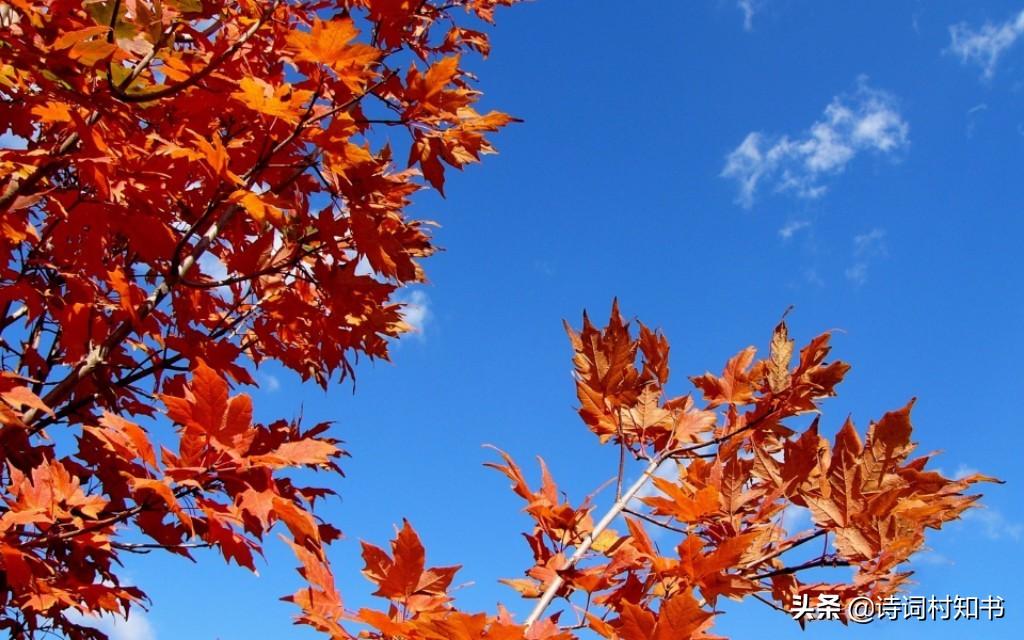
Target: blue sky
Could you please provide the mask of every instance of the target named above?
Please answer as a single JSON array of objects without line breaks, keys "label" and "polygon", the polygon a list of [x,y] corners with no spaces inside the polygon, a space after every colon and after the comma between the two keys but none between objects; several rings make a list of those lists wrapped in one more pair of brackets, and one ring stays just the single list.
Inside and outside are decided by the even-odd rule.
[{"label": "blue sky", "polygon": [[[535,473],[532,455],[543,455],[561,485],[577,501],[615,473],[615,452],[602,450],[575,416],[570,354],[560,320],[578,321],[583,308],[603,320],[615,295],[626,313],[664,330],[672,342],[675,390],[686,391],[685,376],[719,369],[726,357],[749,344],[764,345],[783,310],[792,303],[791,329],[801,341],[836,328],[836,354],[855,366],[824,414],[830,432],[851,412],[859,426],[917,395],[915,436],[923,451],[943,449],[937,465],[949,474],[974,468],[1009,481],[986,489],[986,510],[929,537],[931,550],[918,561],[914,594],[1003,595],[1008,612],[1003,622],[881,623],[858,629],[821,624],[804,633],[807,638],[1004,638],[1024,630],[1024,517],[1020,444],[1024,305],[1020,253],[1024,191],[1024,6],[1019,2],[934,3],[877,1],[839,4],[788,0],[615,3],[603,0],[539,0],[500,14],[492,58],[478,65],[486,104],[526,119],[497,138],[500,155],[449,179],[448,198],[420,197],[414,213],[442,224],[435,237],[446,250],[426,263],[431,283],[411,294],[423,332],[397,346],[394,365],[361,366],[356,393],[341,385],[325,393],[274,368],[260,370],[264,388],[255,393],[259,415],[333,419],[353,456],[327,513],[348,535],[331,553],[347,606],[368,605],[369,584],[359,574],[358,539],[384,544],[404,516],[421,532],[432,565],[463,564],[460,606],[491,611],[499,600],[523,617],[530,606],[495,580],[519,576],[532,560],[518,532],[529,525],[505,481],[480,465],[492,457],[480,444],[498,444]],[[288,551],[272,541],[259,578],[211,559],[198,565],[154,555],[132,559],[127,570],[154,598],[152,609],[117,631],[122,640],[197,638],[312,638],[316,635],[291,625],[292,607],[276,600],[299,585]],[[736,638],[765,633],[784,638],[801,633],[793,621],[750,601],[719,617],[716,632]]]}]

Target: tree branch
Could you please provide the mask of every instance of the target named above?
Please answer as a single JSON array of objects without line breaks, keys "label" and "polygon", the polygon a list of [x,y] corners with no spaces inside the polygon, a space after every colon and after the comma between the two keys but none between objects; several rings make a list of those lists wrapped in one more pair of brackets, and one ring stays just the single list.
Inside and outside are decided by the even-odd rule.
[{"label": "tree branch", "polygon": [[[628,504],[657,471],[660,466],[667,458],[663,456],[659,456],[650,462],[638,480],[632,484],[612,506],[584,539],[568,560],[564,570],[570,570],[584,557],[600,534],[618,517]],[[559,573],[544,592],[524,623],[528,628],[541,617],[565,582],[564,578]]]},{"label": "tree branch", "polygon": [[205,67],[181,82],[152,92],[133,94],[126,93],[119,88],[114,88],[114,93],[121,101],[133,103],[153,101],[179,93],[193,86],[208,76],[229,59],[263,26],[276,9],[280,0],[274,0],[271,5],[249,29],[245,31],[241,37],[221,53],[213,57]]},{"label": "tree branch", "polygon": [[753,576],[751,579],[756,580],[762,580],[776,576],[793,574],[810,568],[831,567],[844,567],[852,565],[849,561],[836,554],[834,554],[814,559],[798,565],[787,567]]},{"label": "tree branch", "polygon": [[658,520],[650,515],[629,508],[625,508],[622,512],[632,515],[661,528],[682,534],[688,534],[688,531]]}]

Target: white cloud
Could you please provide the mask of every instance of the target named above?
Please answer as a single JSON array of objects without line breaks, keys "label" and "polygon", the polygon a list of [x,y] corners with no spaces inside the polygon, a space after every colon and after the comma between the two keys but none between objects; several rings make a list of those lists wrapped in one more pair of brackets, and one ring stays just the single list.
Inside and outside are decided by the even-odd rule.
[{"label": "white cloud", "polygon": [[269,392],[274,392],[279,390],[281,386],[280,381],[277,377],[272,374],[266,373],[258,374],[258,378],[261,384],[262,389]]},{"label": "white cloud", "polygon": [[844,271],[847,279],[857,286],[863,285],[867,281],[869,265],[872,259],[886,255],[887,249],[885,242],[886,230],[879,228],[874,228],[868,232],[854,236],[853,241],[853,254],[855,262]]},{"label": "white cloud", "polygon": [[913,554],[910,559],[911,564],[915,564],[937,566],[948,566],[954,564],[953,560],[944,555],[932,550],[924,550]]},{"label": "white cloud", "polygon": [[107,615],[100,617],[89,617],[77,614],[71,618],[77,623],[95,628],[107,634],[110,640],[156,640],[156,633],[142,609],[133,606],[130,614],[127,618]]},{"label": "white cloud", "polygon": [[743,26],[745,31],[752,31],[753,27],[753,18],[758,8],[759,3],[754,0],[737,0],[737,7],[743,12]]},{"label": "white cloud", "polygon": [[963,519],[979,524],[982,533],[991,540],[998,540],[1009,539],[1018,542],[1024,534],[1024,524],[1009,521],[999,510],[983,507],[966,511],[963,515]]},{"label": "white cloud", "polygon": [[890,94],[871,88],[862,76],[854,93],[835,97],[825,110],[822,118],[810,126],[807,132],[796,138],[786,136],[767,136],[760,132],[751,132],[728,156],[720,177],[736,179],[739,187],[737,202],[747,208],[752,207],[758,188],[769,184],[775,192],[792,192],[798,197],[812,199],[822,196],[828,188],[821,183],[824,177],[841,173],[857,154],[864,150],[888,155],[909,145],[909,126],[897,109],[894,98]]},{"label": "white cloud", "polygon": [[885,254],[887,250],[884,241],[886,234],[886,230],[879,228],[874,228],[868,232],[854,236],[853,240],[855,256],[866,258]]},{"label": "white cloud", "polygon": [[812,285],[820,287],[825,286],[825,282],[818,272],[817,269],[812,267],[805,270],[803,275],[806,282]]},{"label": "white cloud", "polygon": [[991,79],[994,75],[997,64],[1004,53],[1015,44],[1024,32],[1024,9],[1014,17],[1000,24],[986,23],[979,28],[975,28],[965,23],[956,24],[949,28],[951,40],[949,51],[958,56],[963,64],[975,64],[982,68],[984,78]]},{"label": "white cloud", "polygon": [[401,301],[405,305],[402,311],[402,315],[405,322],[411,326],[419,339],[424,339],[426,325],[432,317],[430,306],[430,300],[425,292],[419,290],[415,290],[410,293],[406,299]]},{"label": "white cloud", "polygon": [[852,265],[844,271],[846,278],[856,285],[859,286],[864,284],[867,280],[868,265],[863,262],[859,262]]},{"label": "white cloud", "polygon": [[[220,282],[226,280],[229,276],[226,265],[216,256],[211,251],[207,251],[200,255],[189,275],[191,279],[199,279],[199,270],[213,282]],[[223,299],[230,297],[230,290],[228,285],[220,285],[207,290],[211,293]]]},{"label": "white cloud", "polygon": [[967,120],[966,135],[968,138],[972,138],[976,128],[977,120],[983,112],[988,110],[988,105],[985,103],[980,103],[970,108],[966,114]]},{"label": "white cloud", "polygon": [[791,239],[797,232],[810,226],[811,222],[804,220],[791,220],[778,230],[778,234],[782,239],[787,240]]},{"label": "white cloud", "polygon": [[980,473],[977,469],[961,464],[959,466],[954,474],[953,479],[958,480],[962,479],[969,476]]}]

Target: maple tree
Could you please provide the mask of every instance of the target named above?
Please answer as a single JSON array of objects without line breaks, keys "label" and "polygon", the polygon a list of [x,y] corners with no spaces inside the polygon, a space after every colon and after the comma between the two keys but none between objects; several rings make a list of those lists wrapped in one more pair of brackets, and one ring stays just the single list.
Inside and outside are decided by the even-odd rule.
[{"label": "maple tree", "polygon": [[[465,54],[488,54],[488,36],[478,29],[514,0],[240,0],[4,0],[0,5],[0,327],[0,629],[20,639],[55,632],[73,638],[102,638],[74,613],[125,613],[145,597],[138,587],[123,586],[118,570],[121,555],[159,548],[188,557],[193,546],[214,546],[229,560],[251,569],[264,535],[281,522],[312,586],[294,599],[305,608],[316,589],[333,594],[323,550],[340,532],[314,515],[314,506],[329,490],[294,485],[288,471],[305,467],[338,473],[342,451],[323,425],[306,428],[291,420],[256,425],[248,395],[231,395],[230,386],[255,384],[253,366],[271,359],[320,384],[352,376],[357,358],[387,359],[389,341],[408,331],[397,294],[403,286],[425,280],[420,261],[434,251],[427,224],[406,215],[412,194],[427,186],[443,192],[446,167],[461,168],[494,151],[486,137],[514,120],[501,112],[477,112],[475,78],[464,66]],[[337,612],[321,611],[307,620],[325,627]]]},{"label": "maple tree", "polygon": [[[428,186],[443,191],[446,167],[461,168],[493,150],[486,137],[513,121],[505,113],[476,111],[478,91],[461,55],[489,52],[486,33],[471,28],[515,0],[242,0],[4,0],[0,5],[0,113],[8,142],[0,152],[0,626],[13,637],[103,638],[79,614],[129,615],[146,597],[118,572],[124,554],[160,550],[189,557],[195,547],[213,547],[229,561],[251,569],[268,533],[284,531],[306,584],[286,598],[299,608],[298,621],[335,638],[572,639],[585,627],[605,637],[627,640],[710,637],[717,599],[751,597],[786,611],[795,594],[883,597],[905,584],[905,563],[923,543],[924,531],[955,518],[979,497],[966,493],[983,475],[952,480],[926,468],[928,456],[911,460],[910,404],[872,423],[864,440],[849,420],[831,443],[820,434],[816,414],[848,369],[841,361],[827,362],[829,335],[814,338],[797,356],[784,323],[776,328],[766,360],[746,348],[721,373],[691,379],[702,396],[668,397],[668,340],[641,325],[636,336],[614,307],[608,326],[571,331],[581,419],[599,440],[621,451],[614,499],[605,511],[596,495],[574,504],[560,494],[546,467],[536,490],[504,452],[492,466],[511,480],[535,526],[525,535],[535,562],[507,584],[534,604],[521,621],[504,607],[491,614],[460,611],[449,592],[458,567],[427,567],[424,547],[411,525],[404,522],[389,550],[363,543],[364,573],[387,606],[350,611],[344,604],[325,549],[341,532],[315,515],[315,505],[331,490],[296,484],[296,468],[340,473],[341,448],[325,423],[306,428],[294,419],[254,424],[252,400],[231,388],[255,384],[254,367],[270,359],[321,385],[353,376],[356,358],[387,359],[389,341],[408,331],[397,294],[404,285],[424,281],[421,261],[434,251],[427,224],[405,215],[413,193]],[[853,579],[826,583],[804,580],[806,570],[852,566]],[[781,517],[795,507],[810,511],[813,529],[788,532]],[[668,553],[648,533],[653,526],[675,537]],[[568,603],[579,619],[548,611],[557,600]],[[827,543],[822,554],[798,557],[814,539]],[[637,480],[626,487],[631,458],[643,465]]]}]

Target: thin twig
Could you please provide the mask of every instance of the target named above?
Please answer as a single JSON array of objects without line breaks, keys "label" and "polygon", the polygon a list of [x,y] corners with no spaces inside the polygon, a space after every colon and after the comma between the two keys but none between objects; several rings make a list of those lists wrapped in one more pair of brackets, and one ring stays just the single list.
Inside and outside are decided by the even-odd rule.
[{"label": "thin twig", "polygon": [[683,534],[689,533],[684,529],[679,528],[664,522],[660,521],[650,515],[627,508],[622,512],[632,515],[664,529]]},{"label": "thin twig", "polygon": [[793,541],[790,545],[781,547],[770,554],[758,560],[758,564],[762,564],[775,558],[805,543],[828,533],[827,530],[818,530],[818,531]]},{"label": "thin twig", "polygon": [[781,607],[757,593],[750,594],[757,600],[769,606],[777,611],[785,613],[789,613],[787,610]]},{"label": "thin twig", "polygon": [[788,575],[812,568],[835,567],[842,567],[851,566],[850,562],[836,555],[831,555],[818,558],[795,566],[787,567],[757,575],[752,577],[753,580],[761,580],[780,575]]},{"label": "thin twig", "polygon": [[111,546],[117,549],[133,553],[145,554],[153,550],[169,550],[182,549],[205,548],[210,548],[214,545],[208,542],[196,543],[163,544],[157,543],[128,543],[112,542]]}]

